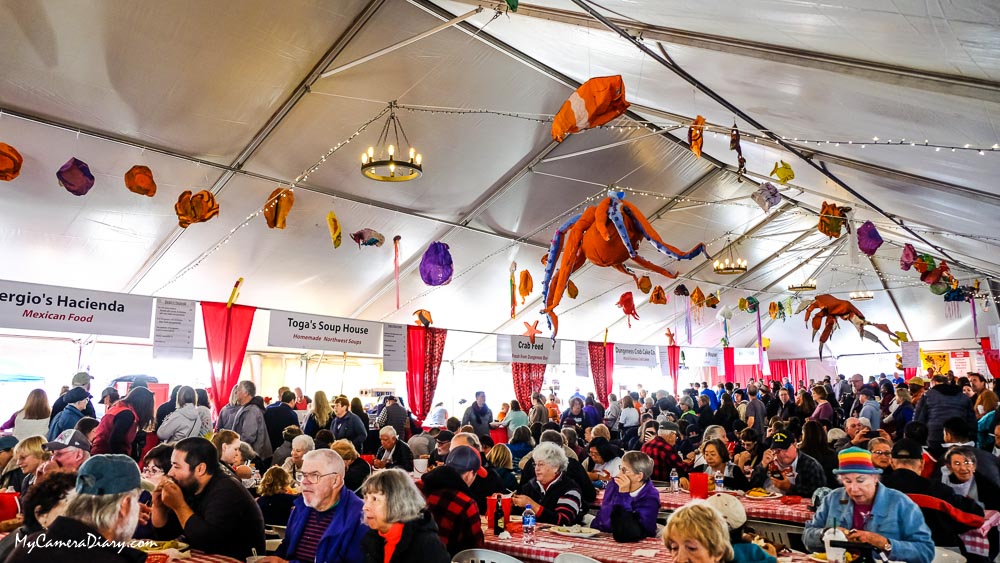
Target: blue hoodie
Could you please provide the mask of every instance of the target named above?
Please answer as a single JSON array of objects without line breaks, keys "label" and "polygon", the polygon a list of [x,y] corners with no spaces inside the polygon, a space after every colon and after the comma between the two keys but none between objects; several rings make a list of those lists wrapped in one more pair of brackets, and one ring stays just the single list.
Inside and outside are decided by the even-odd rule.
[{"label": "blue hoodie", "polygon": [[[365,563],[365,557],[361,549],[361,539],[370,530],[362,521],[362,512],[363,502],[356,494],[346,489],[341,489],[340,498],[337,504],[329,510],[334,510],[333,519],[320,541],[315,554],[315,563]],[[292,563],[298,563],[298,559],[292,559],[310,515],[316,511],[305,504],[301,496],[295,500],[289,519],[285,537],[276,551],[275,555]]]},{"label": "blue hoodie", "polygon": [[51,423],[47,437],[48,441],[53,441],[65,430],[75,428],[76,423],[85,416],[74,404],[68,404],[63,410],[58,413]]}]

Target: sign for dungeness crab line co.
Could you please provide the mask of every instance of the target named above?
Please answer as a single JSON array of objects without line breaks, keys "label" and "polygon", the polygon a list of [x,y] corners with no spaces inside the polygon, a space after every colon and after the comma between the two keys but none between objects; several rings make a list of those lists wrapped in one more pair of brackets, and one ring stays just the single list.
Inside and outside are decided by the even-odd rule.
[{"label": "sign for dungeness crab line co.", "polygon": [[0,327],[57,332],[64,332],[149,338],[153,301],[151,297],[0,280]]},{"label": "sign for dungeness crab line co.", "polygon": [[365,354],[381,354],[383,323],[343,318],[322,316],[284,311],[271,310],[268,338],[268,346],[299,348]]}]

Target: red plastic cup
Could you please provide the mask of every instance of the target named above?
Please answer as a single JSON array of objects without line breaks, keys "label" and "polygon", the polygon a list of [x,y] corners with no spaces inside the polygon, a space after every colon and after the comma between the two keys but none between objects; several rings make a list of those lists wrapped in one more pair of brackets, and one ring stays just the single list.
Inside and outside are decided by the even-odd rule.
[{"label": "red plastic cup", "polygon": [[7,520],[15,517],[20,513],[19,500],[19,493],[15,492],[0,492],[0,520]]},{"label": "red plastic cup", "polygon": [[700,472],[689,473],[689,480],[691,497],[694,499],[707,499],[708,495],[708,474]]},{"label": "red plastic cup", "polygon": [[363,454],[359,456],[361,457],[360,458],[366,461],[369,465],[373,465],[375,458],[376,457],[372,454]]},{"label": "red plastic cup", "polygon": [[501,496],[501,505],[504,512],[504,519],[505,527],[509,527],[512,507],[512,497],[503,497],[499,494],[496,494],[487,498],[487,522],[492,530],[495,515],[496,501],[497,497]]}]

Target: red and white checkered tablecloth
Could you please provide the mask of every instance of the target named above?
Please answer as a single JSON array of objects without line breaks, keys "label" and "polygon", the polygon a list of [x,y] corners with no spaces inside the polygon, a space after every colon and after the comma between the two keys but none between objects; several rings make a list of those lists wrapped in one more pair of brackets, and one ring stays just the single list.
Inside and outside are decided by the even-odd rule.
[{"label": "red and white checkered tablecloth", "polygon": [[218,555],[208,554],[197,551],[192,551],[190,557],[178,561],[182,561],[186,563],[246,563],[243,561],[222,555]]},{"label": "red and white checkered tablecloth", "polygon": [[[660,563],[672,563],[674,560],[660,539],[649,538],[637,543],[616,543],[609,534],[602,534],[592,539],[569,538],[557,535],[542,529],[536,533],[536,545],[523,544],[521,533],[515,533],[511,540],[499,540],[493,535],[492,530],[484,529],[486,548],[513,556],[526,563],[552,563],[560,553],[574,553],[592,558],[605,563],[621,563],[625,561],[637,562],[646,559]],[[805,554],[792,554],[793,563],[810,561]],[[649,550],[644,556],[636,555],[636,550]]]},{"label": "red and white checkered tablecloth", "polygon": [[[808,509],[810,499],[803,499],[800,503],[790,505],[782,503],[780,498],[768,499],[756,499],[749,497],[741,496],[740,499],[746,510],[749,519],[765,519],[797,524],[803,524],[807,522],[813,517],[814,513]],[[660,491],[660,497],[661,509],[668,511],[673,511],[688,503],[691,499],[690,493],[682,491],[675,493]],[[599,491],[595,504],[600,506],[604,491]]]},{"label": "red and white checkered tablecloth", "polygon": [[1000,512],[992,510],[985,510],[985,523],[979,528],[965,533],[960,536],[967,550],[971,553],[983,556],[985,557],[989,555],[989,543],[987,536],[991,528],[1000,525]]}]

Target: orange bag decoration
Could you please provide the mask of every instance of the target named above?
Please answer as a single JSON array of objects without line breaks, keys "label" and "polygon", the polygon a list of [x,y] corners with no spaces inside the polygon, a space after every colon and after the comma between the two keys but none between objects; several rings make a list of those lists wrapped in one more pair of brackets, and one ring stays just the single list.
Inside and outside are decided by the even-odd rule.
[{"label": "orange bag decoration", "polygon": [[[831,238],[836,238],[840,236],[842,227],[846,225],[846,214],[850,212],[850,208],[844,207],[840,207],[833,203],[828,203],[824,201],[821,207],[820,215],[818,225],[819,232],[826,235]],[[847,225],[848,232],[851,226]]]},{"label": "orange bag decoration", "polygon": [[667,304],[667,297],[664,288],[658,285],[652,289],[652,292],[649,298],[649,302],[653,304],[660,304],[664,305]]},{"label": "orange bag decoration", "polygon": [[286,227],[286,219],[294,203],[294,193],[292,189],[280,187],[271,192],[265,204],[263,213],[268,227],[272,229],[276,228],[283,229]]},{"label": "orange bag decoration", "polygon": [[150,197],[155,195],[157,187],[151,171],[148,167],[141,165],[135,165],[126,172],[124,176],[125,185],[128,190],[139,195],[144,195]]},{"label": "orange bag decoration", "polygon": [[5,181],[11,181],[16,178],[19,174],[23,163],[23,159],[19,152],[13,147],[4,143],[0,142],[0,180]]},{"label": "orange bag decoration", "polygon": [[558,142],[562,142],[568,134],[605,124],[623,114],[630,105],[625,99],[625,90],[622,76],[615,76],[592,78],[580,86],[561,107],[554,119],[552,127],[552,138]]},{"label": "orange bag decoration", "polygon": [[568,296],[572,299],[576,299],[579,292],[577,286],[571,281],[569,281],[567,287],[567,292]]},{"label": "orange bag decoration", "polygon": [[699,159],[702,153],[703,141],[703,133],[706,120],[703,116],[698,115],[690,127],[688,133],[688,141],[692,152],[693,152]]},{"label": "orange bag decoration", "polygon": [[644,294],[648,294],[652,287],[651,281],[648,275],[641,277],[638,283],[638,289]]},{"label": "orange bag decoration", "polygon": [[216,202],[214,195],[209,190],[203,190],[192,196],[192,191],[187,190],[180,195],[176,204],[175,209],[180,227],[185,228],[194,223],[205,222],[215,217],[219,214],[219,206]]},{"label": "orange bag decoration", "polygon": [[522,299],[522,304],[524,306],[526,297],[533,291],[533,280],[529,271],[526,269],[520,272],[518,291]]}]

